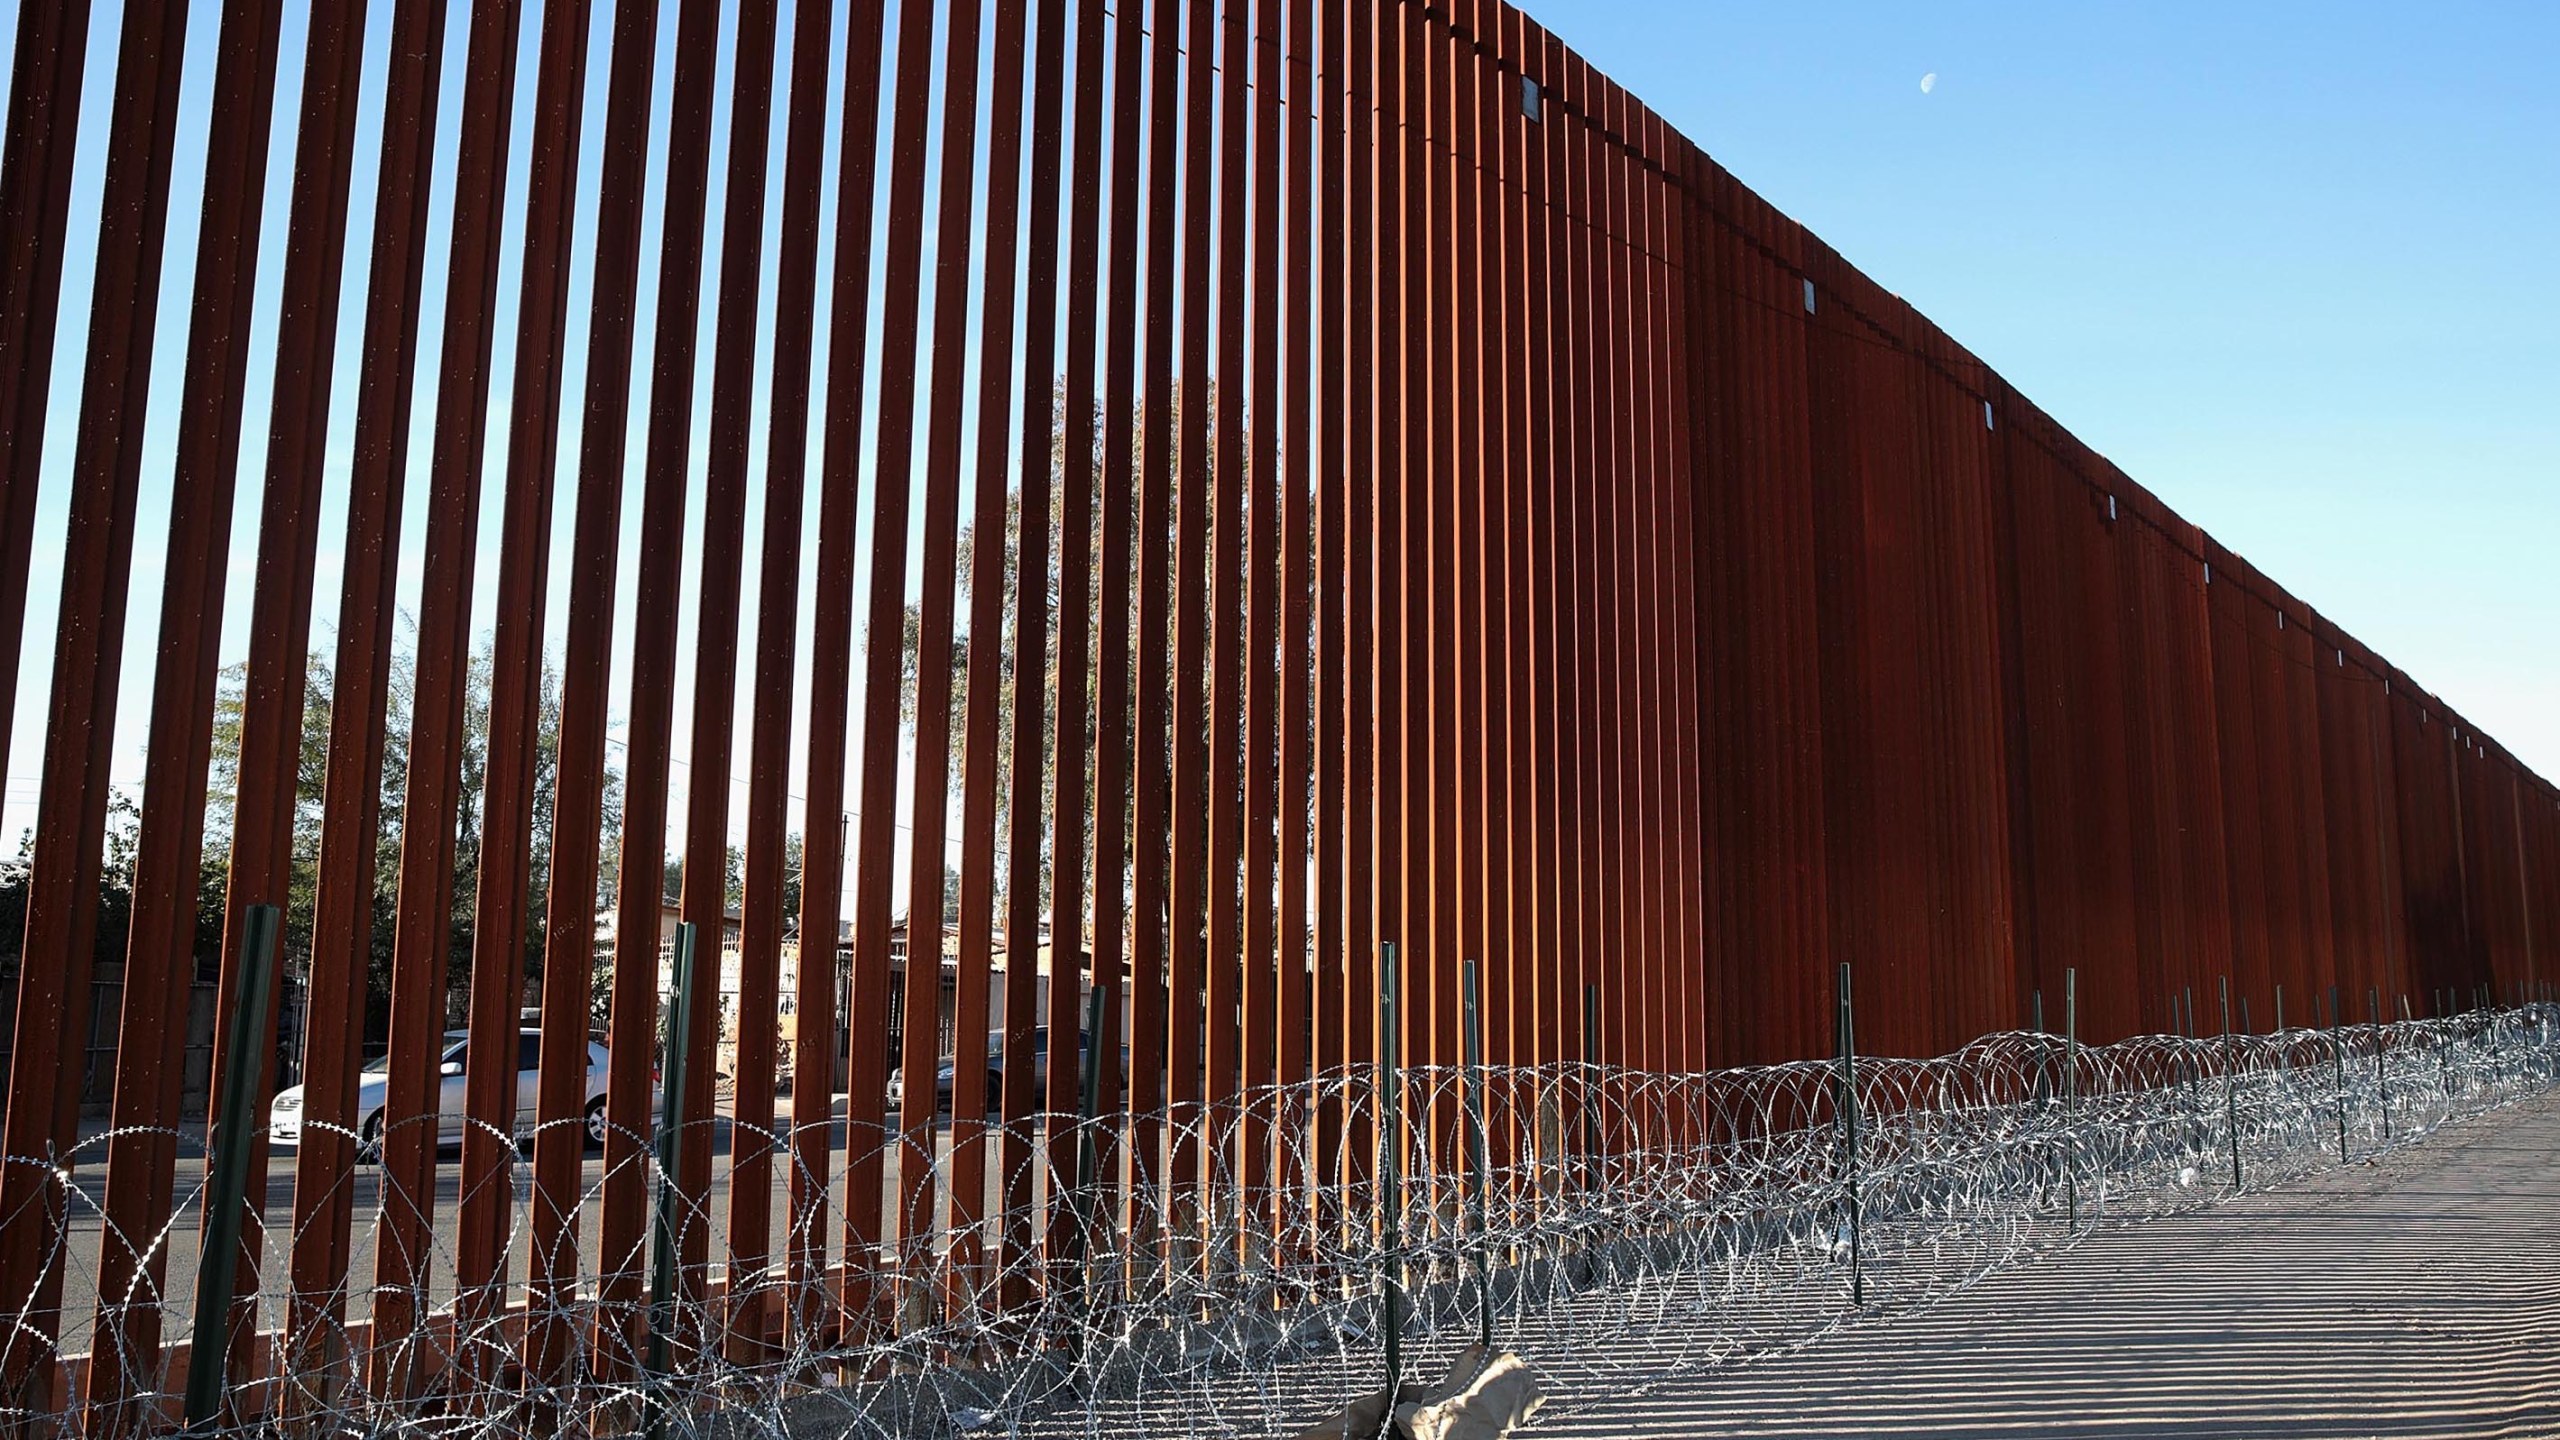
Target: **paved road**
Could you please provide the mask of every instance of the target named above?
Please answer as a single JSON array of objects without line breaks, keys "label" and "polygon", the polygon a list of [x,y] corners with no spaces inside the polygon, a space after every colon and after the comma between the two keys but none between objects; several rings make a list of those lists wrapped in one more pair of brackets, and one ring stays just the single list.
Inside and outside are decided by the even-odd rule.
[{"label": "paved road", "polygon": [[2126,1437],[2560,1437],[2560,1096],[2535,1103],[2476,1120],[2391,1156],[2208,1211],[2100,1233],[2064,1255],[1991,1278],[1932,1312],[1841,1332],[1795,1355],[1694,1375],[1535,1426],[1534,1434],[1635,1440],[1677,1436],[2032,1438],[2105,1432]]}]

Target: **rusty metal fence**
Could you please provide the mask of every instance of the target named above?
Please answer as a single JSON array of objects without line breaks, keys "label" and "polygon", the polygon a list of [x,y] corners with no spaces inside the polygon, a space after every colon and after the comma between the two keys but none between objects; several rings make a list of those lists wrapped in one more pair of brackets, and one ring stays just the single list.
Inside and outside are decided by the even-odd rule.
[{"label": "rusty metal fence", "polygon": [[[1372,1060],[1382,941],[1401,946],[1398,1048],[1421,1067],[1461,1061],[1460,965],[1480,963],[1485,1062],[1683,1076],[1829,1053],[1835,963],[1860,964],[1868,1050],[1924,1056],[2029,1024],[2076,966],[2083,1036],[2195,1032],[2191,995],[2228,978],[2246,1031],[2308,1022],[2324,992],[2412,1022],[2550,996],[2560,905],[2560,795],[2448,706],[2154,499],[1535,24],[1497,0],[879,0],[127,4],[109,37],[80,0],[24,0],[0,161],[0,636],[25,634],[32,573],[60,576],[51,631],[0,648],[0,694],[44,693],[43,723],[0,741],[38,787],[6,963],[15,1003],[0,1181],[5,1407],[125,1431],[159,1414],[169,1237],[198,1170],[183,1059],[197,962],[220,969],[212,1092],[299,1075],[291,1154],[249,1133],[232,1379],[287,1372],[405,1403],[444,1393],[425,1336],[504,1336],[456,1361],[470,1377],[628,1379],[642,1274],[668,927],[707,937],[679,1047],[691,1086],[670,1162],[682,1275],[730,1274],[717,1326],[733,1358],[876,1349],[922,1327],[893,1239],[1038,1211],[989,1240],[1010,1307],[1046,1285],[1072,1224],[1070,1129],[1040,1126],[1095,1056],[1096,1119],[1139,1192],[1177,1197],[1367,1182],[1378,1147],[1337,1107],[1284,1147],[1245,1101]],[[301,1041],[285,1058],[271,1014],[233,1049],[251,907],[280,906]],[[116,1037],[106,1114],[84,1114],[76,1072],[91,1034]],[[119,792],[118,708],[146,715],[137,803]],[[64,1187],[96,1196],[96,1248],[73,1267]],[[137,530],[166,503],[166,565],[136,574]],[[173,168],[202,152],[202,206],[173,214]],[[88,1004],[101,961],[123,965],[113,1026]],[[445,1065],[458,1085],[459,1155],[437,1143]],[[161,304],[163,251],[191,232],[193,269]],[[1094,993],[1126,999],[1079,1045]],[[1414,1133],[1451,1137],[1443,1091]],[[1521,1165],[1563,1140],[1523,1125]],[[146,636],[148,689],[118,692]]]}]

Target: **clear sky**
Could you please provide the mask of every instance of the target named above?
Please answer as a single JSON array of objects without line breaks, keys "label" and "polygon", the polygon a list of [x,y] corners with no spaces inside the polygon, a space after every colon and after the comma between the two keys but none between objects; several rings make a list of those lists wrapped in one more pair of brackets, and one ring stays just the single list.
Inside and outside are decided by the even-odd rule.
[{"label": "clear sky", "polygon": [[1753,187],[1918,308],[2163,499],[2439,693],[2547,777],[2560,776],[2560,170],[2560,6],[2538,3],[1908,3],[1710,3],[1706,0],[1529,0],[1526,9]]}]

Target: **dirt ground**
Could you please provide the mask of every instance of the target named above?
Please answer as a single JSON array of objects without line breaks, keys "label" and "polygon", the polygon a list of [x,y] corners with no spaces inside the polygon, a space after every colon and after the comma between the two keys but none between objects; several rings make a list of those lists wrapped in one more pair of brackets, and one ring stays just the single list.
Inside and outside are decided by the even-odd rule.
[{"label": "dirt ground", "polygon": [[1594,1437],[2001,1437],[2560,1437],[2560,1095],[2448,1129],[2416,1147],[2207,1211],[2099,1233],[2062,1255],[1993,1277],[1926,1314],[1847,1329],[1794,1354],[1686,1377],[1537,1423],[1531,1435]]}]

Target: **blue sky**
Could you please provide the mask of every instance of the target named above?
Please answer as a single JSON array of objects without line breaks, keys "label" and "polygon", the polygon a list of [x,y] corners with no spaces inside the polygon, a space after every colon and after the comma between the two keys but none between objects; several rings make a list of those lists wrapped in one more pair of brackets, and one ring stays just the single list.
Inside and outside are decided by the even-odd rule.
[{"label": "blue sky", "polygon": [[[2316,7],[2001,4],[1723,5],[1690,0],[1533,0],[1528,8],[1759,190],[1932,317],[2142,482],[2449,699],[2548,776],[2560,769],[2560,590],[2545,552],[2560,527],[2560,246],[2559,13],[2538,6]],[[205,142],[201,120],[184,128],[176,162],[115,769],[138,781],[167,513],[165,473],[182,370]],[[55,564],[92,257],[75,231],[30,605],[0,845],[32,817],[58,576]],[[306,3],[287,3],[255,336],[273,335]],[[574,483],[593,195],[582,181],[557,516],[550,627],[557,645]],[[252,365],[224,660],[243,653],[270,377]],[[351,384],[340,384],[324,503],[315,644],[329,644],[352,427]],[[77,186],[93,214],[121,5],[95,6]],[[429,266],[402,600],[413,598],[443,273]],[[357,369],[374,167],[361,163],[353,191],[339,373]],[[651,192],[641,291],[642,366],[632,394],[632,462],[643,452],[659,196]],[[390,5],[374,5],[358,155],[376,152]],[[220,5],[194,6],[183,105],[202,117]],[[438,171],[448,178],[469,7],[453,6]],[[521,246],[509,237],[496,353],[511,356]],[[712,184],[716,217],[726,150],[729,37],[724,32]],[[593,177],[606,72],[592,64],[583,176]],[[768,203],[761,328],[770,336],[778,203]],[[622,616],[640,546],[636,491],[625,505]],[[663,146],[673,6],[660,40],[656,132]],[[695,390],[695,505],[708,404],[707,371]],[[519,144],[536,76],[529,56],[519,65]],[[753,473],[762,466],[765,362],[759,362]],[[698,350],[707,368],[716,309],[707,283]],[[678,676],[678,756],[683,752],[691,676]],[[0,63],[15,32],[15,6],[0,0]],[[450,179],[439,179],[435,245],[450,215]],[[779,184],[783,117],[776,113],[768,174]],[[495,556],[495,505],[484,501],[484,558]],[[475,634],[492,623],[485,558]],[[792,26],[786,5],[776,69],[787,75]],[[761,487],[750,494],[749,535],[760,531]],[[717,223],[704,262],[717,275]]]},{"label": "blue sky", "polygon": [[1683,0],[1530,0],[1526,8],[1765,196],[1936,321],[2132,476],[2443,696],[2548,778],[2560,775],[2560,173],[2560,6],[2537,4],[1855,3],[1733,4]]}]

